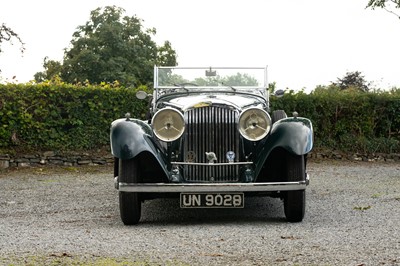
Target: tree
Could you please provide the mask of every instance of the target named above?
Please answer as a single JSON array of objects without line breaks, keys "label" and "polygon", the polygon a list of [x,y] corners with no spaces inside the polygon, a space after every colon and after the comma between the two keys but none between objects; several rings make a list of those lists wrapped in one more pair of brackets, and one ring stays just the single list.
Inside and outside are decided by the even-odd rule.
[{"label": "tree", "polygon": [[34,76],[35,81],[38,82],[42,82],[46,80],[51,80],[57,77],[60,77],[62,69],[62,66],[60,62],[52,60],[48,60],[48,57],[45,57],[43,62],[43,66],[45,70],[44,72],[37,72]]},{"label": "tree", "polygon": [[244,74],[238,72],[234,75],[224,76],[223,77],[218,75],[214,77],[198,78],[197,78],[192,82],[200,86],[216,86],[220,85],[225,86],[223,85],[230,86],[257,86],[258,82],[255,78],[245,73],[242,73]]},{"label": "tree", "polygon": [[347,72],[343,78],[341,80],[339,77],[337,82],[334,82],[331,84],[337,86],[340,90],[353,89],[360,90],[358,91],[368,92],[370,87],[371,83],[366,81],[364,76],[363,76],[361,72],[357,71],[353,72]]},{"label": "tree", "polygon": [[14,38],[18,40],[20,42],[21,46],[22,47],[20,49],[22,54],[25,50],[24,44],[18,34],[14,32],[11,28],[7,27],[4,23],[0,26],[0,53],[2,52],[1,45],[4,41],[13,43],[12,42],[13,37]]},{"label": "tree", "polygon": [[[63,62],[60,66],[60,75],[63,81],[71,83],[76,83],[88,81],[94,84],[102,82],[112,82],[116,81],[125,86],[135,86],[152,83],[153,78],[153,65],[176,65],[176,53],[173,49],[170,42],[166,41],[160,48],[152,39],[156,32],[155,28],[143,29],[142,22],[144,21],[134,16],[131,17],[123,15],[124,9],[114,6],[108,6],[102,9],[98,8],[91,12],[90,19],[86,24],[78,27],[76,32],[74,32],[70,48],[65,50]],[[57,72],[48,73],[56,67],[52,60],[45,62],[45,72],[38,73],[34,76],[40,79],[44,77],[49,78]]]},{"label": "tree", "polygon": [[[24,44],[18,34],[8,27],[3,23],[0,27],[0,53],[2,53],[3,52],[1,48],[2,43],[5,42],[10,42],[12,45],[12,39],[16,39],[21,45],[20,50],[22,54],[25,50],[25,48]],[[0,71],[1,73],[1,69]]]},{"label": "tree", "polygon": [[392,10],[395,9],[399,9],[400,7],[400,0],[369,0],[367,7],[368,8],[370,8],[374,10],[376,8],[381,8],[394,15],[400,19],[400,15]]}]

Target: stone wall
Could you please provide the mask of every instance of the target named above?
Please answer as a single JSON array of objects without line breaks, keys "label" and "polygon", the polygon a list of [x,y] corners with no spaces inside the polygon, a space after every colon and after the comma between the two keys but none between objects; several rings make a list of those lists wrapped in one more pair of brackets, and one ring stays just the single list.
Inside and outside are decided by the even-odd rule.
[{"label": "stone wall", "polygon": [[323,151],[313,151],[309,153],[308,158],[313,159],[323,159],[344,160],[353,161],[376,162],[400,162],[400,154],[394,153],[387,154],[381,153],[372,154],[352,153],[345,153],[338,151],[330,151],[325,150]]},{"label": "stone wall", "polygon": [[[73,153],[64,154],[51,151],[46,151],[46,152],[26,154],[27,155],[16,155],[0,154],[0,168],[19,167],[52,165],[57,166],[69,166],[92,165],[101,165],[112,164],[114,160],[113,156],[109,152]],[[371,155],[355,153],[344,153],[336,151],[312,151],[308,156],[309,159],[314,160],[322,160],[327,159],[340,160],[361,161],[370,162],[374,161],[383,162],[400,162],[400,154],[393,153],[391,154],[371,154]]]},{"label": "stone wall", "polygon": [[40,153],[34,153],[22,155],[18,155],[0,154],[0,168],[19,167],[52,165],[57,166],[68,166],[91,165],[101,165],[112,164],[114,160],[113,156],[110,154],[98,153],[100,154],[92,153],[70,153],[66,154],[58,153],[51,151],[47,151]]}]

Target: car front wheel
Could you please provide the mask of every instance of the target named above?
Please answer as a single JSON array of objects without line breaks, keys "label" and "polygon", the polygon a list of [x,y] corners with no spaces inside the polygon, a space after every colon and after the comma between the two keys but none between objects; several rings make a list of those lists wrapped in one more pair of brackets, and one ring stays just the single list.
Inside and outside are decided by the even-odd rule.
[{"label": "car front wheel", "polygon": [[[286,218],[289,222],[300,222],[303,220],[305,212],[305,200],[306,202],[305,190],[300,190],[296,191],[286,191],[284,198],[284,210]],[[306,177],[305,168],[305,164],[304,155],[294,155],[287,152],[286,161],[286,175],[287,181],[304,181]]]},{"label": "car front wheel", "polygon": [[[140,219],[141,215],[141,202],[138,193],[134,192],[119,192],[119,197],[120,215],[122,220],[125,225],[134,225],[138,223]],[[139,179],[139,172],[137,159],[133,159],[125,160],[119,160],[119,182],[130,183],[137,183]]]}]

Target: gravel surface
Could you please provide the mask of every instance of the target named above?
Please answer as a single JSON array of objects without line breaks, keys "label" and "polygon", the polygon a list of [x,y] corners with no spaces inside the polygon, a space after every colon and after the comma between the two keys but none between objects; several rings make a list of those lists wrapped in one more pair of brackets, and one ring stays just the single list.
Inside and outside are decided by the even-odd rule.
[{"label": "gravel surface", "polygon": [[311,177],[311,183],[307,190],[307,205],[306,216],[303,222],[293,224],[285,222],[282,203],[279,199],[265,198],[247,198],[245,209],[223,210],[180,210],[178,200],[170,199],[148,201],[143,204],[141,224],[134,226],[124,226],[120,220],[118,205],[118,192],[113,188],[112,168],[108,166],[69,168],[29,168],[0,171],[0,265],[24,263],[24,259],[34,256],[78,258],[83,261],[95,258],[116,258],[141,264],[172,265],[345,265],[400,265],[400,164],[390,163],[357,163],[334,161],[310,162],[308,171]]}]

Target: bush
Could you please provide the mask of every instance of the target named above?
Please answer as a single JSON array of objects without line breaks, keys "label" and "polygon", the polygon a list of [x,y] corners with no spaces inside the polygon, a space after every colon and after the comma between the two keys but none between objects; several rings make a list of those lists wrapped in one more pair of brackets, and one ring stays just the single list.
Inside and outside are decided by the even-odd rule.
[{"label": "bush", "polygon": [[[152,91],[146,87],[142,87],[135,89],[120,87],[118,83],[114,84],[103,84],[99,86],[85,85],[72,85],[59,83],[48,83],[16,85],[14,84],[0,85],[0,149],[11,149],[22,148],[28,150],[37,149],[42,150],[46,149],[72,151],[77,150],[93,149],[109,145],[109,133],[110,123],[117,118],[124,117],[125,113],[130,112],[132,117],[145,118],[147,111],[147,102],[139,100],[134,96],[137,90]],[[271,110],[284,109],[290,116],[292,111],[297,111],[299,115],[310,118],[313,123],[315,134],[315,147],[335,149],[345,151],[368,153],[384,152],[385,153],[400,152],[400,89],[394,89],[389,92],[361,92],[354,90],[348,90],[340,91],[336,86],[318,87],[312,94],[288,92],[281,98],[271,97]]]},{"label": "bush", "polygon": [[85,149],[91,149],[109,144],[109,132],[110,124],[113,120],[123,117],[125,113],[129,112],[134,116],[139,117],[144,116],[145,103],[135,97],[136,90],[126,88],[114,87],[108,85],[100,86],[74,86],[66,84],[37,84],[18,85],[11,84],[7,85],[0,85],[0,147],[7,148],[20,146],[29,149],[60,149],[64,150]]},{"label": "bush", "polygon": [[271,97],[271,104],[272,110],[283,109],[288,112],[297,111],[300,115],[312,119],[315,134],[315,143],[317,147],[321,147],[346,151],[369,153],[382,152],[388,153],[400,151],[400,89],[395,89],[389,92],[372,92],[368,93],[355,90],[340,90],[337,87],[332,86],[328,87],[319,87],[312,93],[308,95],[302,92],[297,93],[289,92],[279,99]]}]

